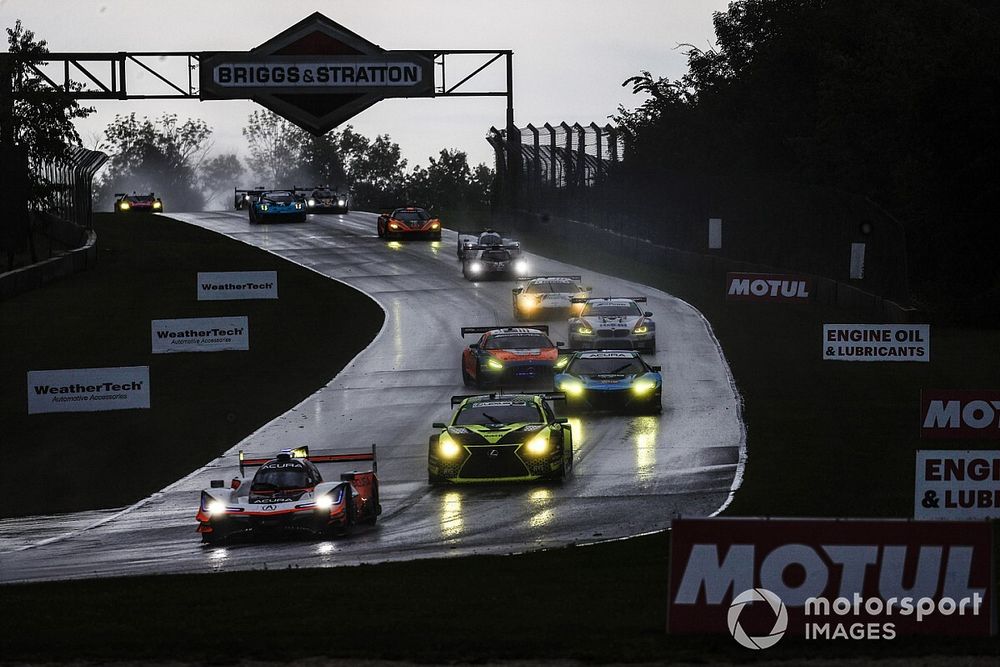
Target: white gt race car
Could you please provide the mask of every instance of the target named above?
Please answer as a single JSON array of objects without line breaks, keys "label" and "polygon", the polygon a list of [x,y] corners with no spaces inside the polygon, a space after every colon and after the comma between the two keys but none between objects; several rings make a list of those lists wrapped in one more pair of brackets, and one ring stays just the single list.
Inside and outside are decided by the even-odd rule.
[{"label": "white gt race car", "polygon": [[576,276],[534,276],[524,278],[525,284],[512,290],[513,309],[515,318],[520,321],[532,319],[548,319],[554,316],[563,316],[571,314],[579,314],[583,307],[583,303],[573,303],[573,299],[587,299],[593,287],[581,285],[581,276]]},{"label": "white gt race car", "polygon": [[649,353],[656,352],[655,323],[650,312],[641,310],[637,304],[646,302],[646,297],[572,298],[573,304],[582,304],[583,307],[579,315],[570,319],[568,325],[569,346],[573,349],[633,349]]}]

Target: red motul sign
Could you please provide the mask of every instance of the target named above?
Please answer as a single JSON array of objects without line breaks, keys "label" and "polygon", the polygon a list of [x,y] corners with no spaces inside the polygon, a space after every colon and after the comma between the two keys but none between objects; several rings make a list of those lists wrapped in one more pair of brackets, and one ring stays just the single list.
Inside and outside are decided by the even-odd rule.
[{"label": "red motul sign", "polygon": [[989,439],[1000,440],[1000,391],[958,391],[926,390],[921,392],[921,438],[932,439],[954,438],[959,439]]},{"label": "red motul sign", "polygon": [[774,612],[763,630],[746,627],[731,629],[733,599],[750,589],[764,589],[780,598],[787,612],[787,636],[810,639],[861,638],[891,639],[899,634],[990,635],[995,627],[992,576],[992,536],[990,523],[930,521],[866,520],[719,519],[675,520],[672,527],[667,631],[673,633],[728,633],[764,637],[774,623]]},{"label": "red motul sign", "polygon": [[780,301],[803,302],[809,301],[812,290],[812,284],[811,279],[801,276],[777,274],[738,273],[730,272],[727,276],[727,299],[731,300],[752,301]]}]

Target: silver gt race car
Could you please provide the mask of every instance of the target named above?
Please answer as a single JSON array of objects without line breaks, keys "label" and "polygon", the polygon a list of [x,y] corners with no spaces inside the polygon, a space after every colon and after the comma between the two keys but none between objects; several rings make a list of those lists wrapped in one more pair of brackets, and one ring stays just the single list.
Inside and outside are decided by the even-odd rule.
[{"label": "silver gt race car", "polygon": [[[308,448],[285,449],[274,458],[248,458],[240,451],[240,473],[226,489],[224,480],[212,480],[210,489],[202,490],[199,509],[196,517],[203,542],[216,543],[238,534],[274,534],[294,532],[322,535],[347,534],[358,524],[375,524],[381,511],[375,449],[374,444],[370,452],[321,455],[310,455]],[[325,481],[317,464],[347,463],[371,460],[372,470],[342,473],[336,481]],[[248,466],[258,468],[251,481],[245,478],[245,470]]]},{"label": "silver gt race car", "polygon": [[506,279],[514,279],[525,276],[528,272],[528,262],[520,256],[520,246],[493,245],[489,246],[474,245],[470,248],[476,253],[463,260],[463,274],[466,279],[473,281],[497,278]]},{"label": "silver gt race car", "polygon": [[548,319],[555,315],[579,314],[583,307],[583,302],[573,303],[573,299],[586,299],[593,287],[580,285],[581,276],[534,276],[524,278],[526,285],[512,289],[513,310],[516,320],[537,319]]},{"label": "silver gt race car", "polygon": [[646,302],[646,297],[592,297],[590,298],[573,298],[573,303],[582,303],[583,307],[579,315],[570,319],[568,325],[569,347],[573,349],[634,349],[653,354],[656,349],[655,324],[649,311],[642,311],[637,304]]},{"label": "silver gt race car", "polygon": [[479,232],[459,231],[457,242],[457,255],[460,260],[465,260],[474,257],[476,253],[474,246],[492,246],[501,245],[510,248],[512,253],[517,257],[520,253],[520,243],[512,239],[503,237],[501,232],[488,228]]}]

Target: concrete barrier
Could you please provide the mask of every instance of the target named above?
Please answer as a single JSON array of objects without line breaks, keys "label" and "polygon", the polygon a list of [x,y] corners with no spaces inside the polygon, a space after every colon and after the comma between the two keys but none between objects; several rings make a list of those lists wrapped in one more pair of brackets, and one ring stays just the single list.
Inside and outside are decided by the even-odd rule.
[{"label": "concrete barrier", "polygon": [[[24,267],[0,274],[0,299],[5,299],[36,288],[56,280],[93,267],[97,260],[96,233],[88,230],[80,230],[81,246],[58,256]],[[72,230],[62,229],[63,236],[71,234]]]}]

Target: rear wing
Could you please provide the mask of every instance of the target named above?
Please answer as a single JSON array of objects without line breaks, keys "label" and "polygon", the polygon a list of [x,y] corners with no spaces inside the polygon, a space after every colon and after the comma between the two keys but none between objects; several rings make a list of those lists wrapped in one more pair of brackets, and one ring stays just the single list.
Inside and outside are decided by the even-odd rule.
[{"label": "rear wing", "polygon": [[115,193],[114,196],[119,198],[127,196],[127,193]]},{"label": "rear wing", "polygon": [[467,250],[520,250],[520,244],[515,242],[516,243],[502,244],[481,245],[479,244],[466,245],[463,247]]},{"label": "rear wing", "polygon": [[643,303],[647,302],[647,297],[643,296],[609,296],[607,297],[575,297],[571,299],[571,303],[586,303],[592,301],[597,301],[617,299],[621,299],[630,300],[637,303]]},{"label": "rear wing", "polygon": [[510,394],[496,393],[484,394],[456,395],[451,397],[451,406],[454,407],[467,399],[474,398],[483,398],[494,399],[522,395],[538,396],[545,400],[559,400],[566,401],[566,394],[561,392],[531,393],[533,394],[515,393]]},{"label": "rear wing", "polygon": [[477,327],[461,327],[461,334],[463,337],[470,334],[480,334],[495,331],[519,329],[529,329],[541,331],[547,335],[549,331],[548,325],[533,325],[529,326],[519,325],[495,326]]},{"label": "rear wing", "polygon": [[308,447],[301,447],[282,450],[277,457],[262,457],[248,458],[243,450],[239,450],[239,461],[240,475],[243,476],[245,467],[259,467],[286,454],[290,458],[302,458],[315,463],[340,463],[364,461],[372,461],[372,472],[377,472],[376,444],[372,444],[370,452],[349,453],[322,455],[310,455]]}]

